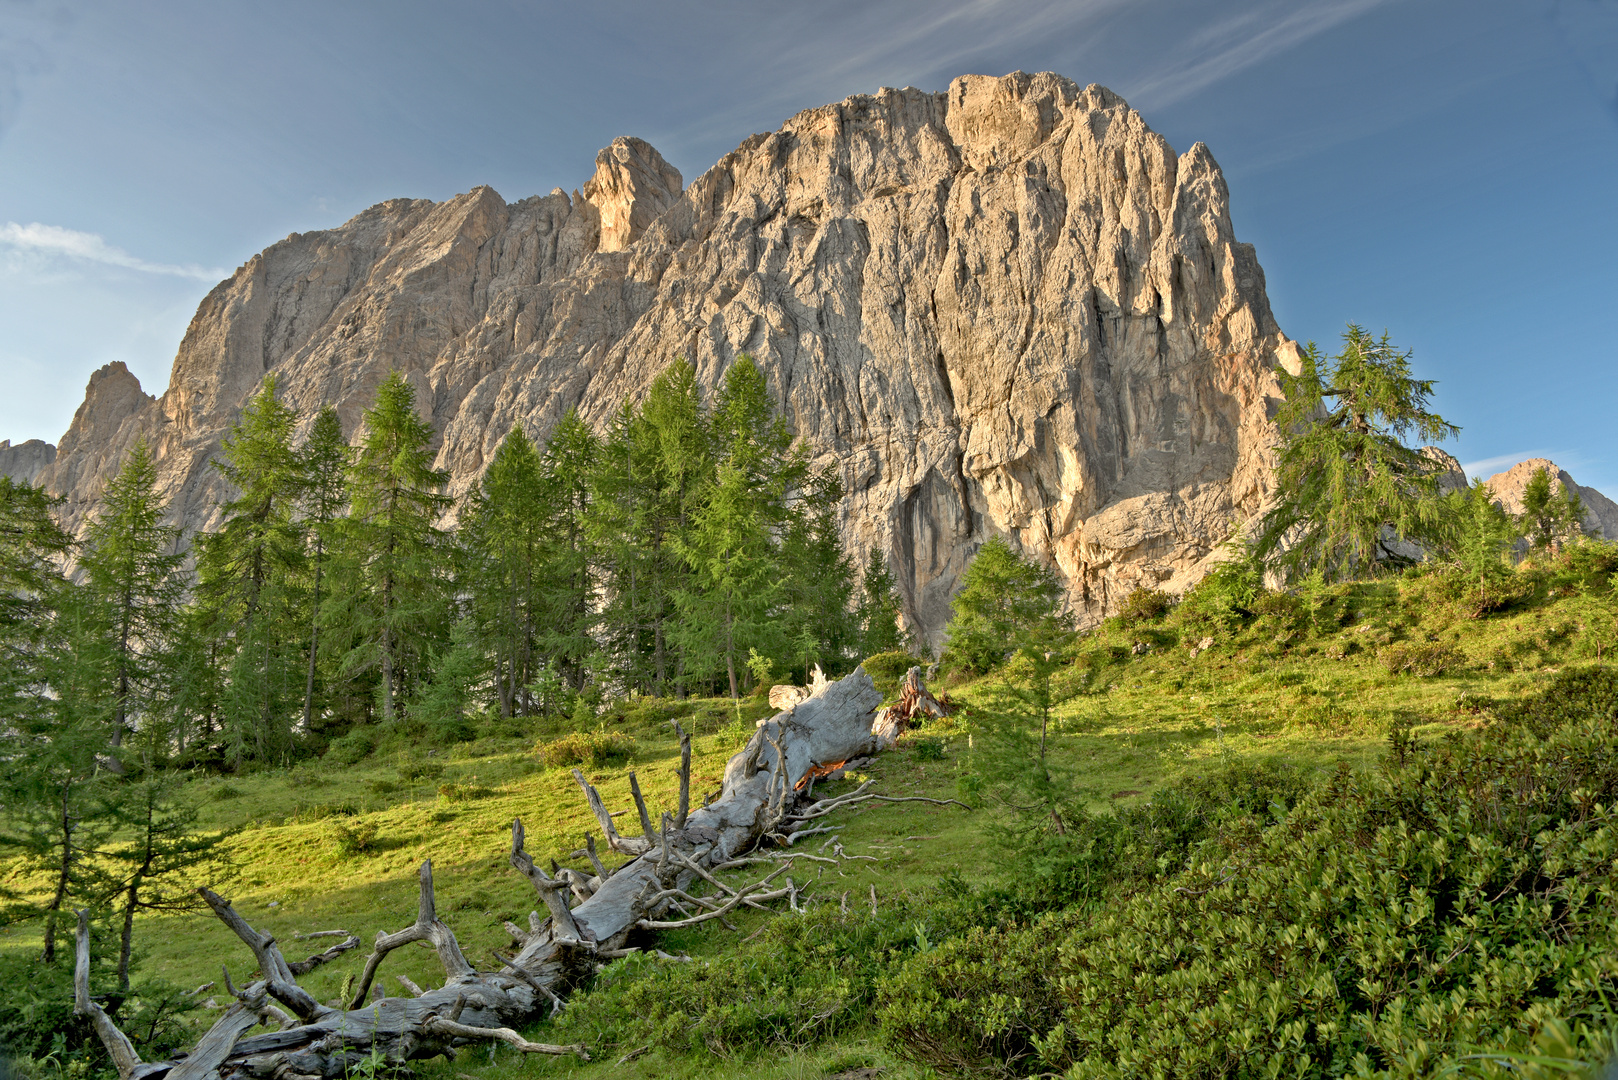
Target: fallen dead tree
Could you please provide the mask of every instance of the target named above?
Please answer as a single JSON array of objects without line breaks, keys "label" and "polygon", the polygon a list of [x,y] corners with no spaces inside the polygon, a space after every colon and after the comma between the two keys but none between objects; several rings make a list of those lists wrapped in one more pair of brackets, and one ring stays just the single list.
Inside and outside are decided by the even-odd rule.
[{"label": "fallen dead tree", "polygon": [[[632,772],[629,777],[642,835],[621,836],[600,794],[577,769],[575,776],[610,849],[631,859],[613,871],[603,863],[592,835],[578,857],[589,859],[590,872],[552,865],[548,873],[527,854],[522,820],[513,822],[510,864],[531,881],[547,914],[531,913],[528,930],[506,924],[521,948],[513,955],[491,954],[496,966],[479,971],[436,912],[431,862],[422,865],[417,921],[394,934],[379,934],[349,1000],[321,1004],[297,984],[297,977],[359,945],[354,937],[304,961],[288,962],[274,938],[256,931],[222,897],[203,889],[204,900],[254,954],[259,978],[240,989],[223,973],[233,1003],[189,1053],[167,1062],[141,1063],[130,1042],[88,994],[89,934],[81,912],[75,985],[77,1012],[90,1017],[124,1080],[337,1080],[378,1054],[390,1064],[448,1053],[471,1041],[499,1040],[528,1053],[589,1055],[584,1047],[529,1043],[516,1030],[561,1007],[561,997],[580,975],[628,951],[631,934],[718,921],[736,909],[784,900],[797,910],[802,890],[788,873],[796,861],[830,862],[842,857],[839,843],[829,856],[766,849],[826,829],[816,823],[837,808],[868,800],[941,802],[876,795],[865,786],[840,798],[807,804],[799,783],[819,766],[877,752],[882,741],[871,733],[880,695],[862,669],[841,680],[816,686],[813,695],[760,725],[745,747],[728,761],[719,797],[698,809],[689,808],[690,738],[682,731],[679,806],[654,823]],[[410,997],[386,997],[376,976],[389,953],[417,941],[433,947],[447,977],[441,987],[425,991],[401,977]],[[726,883],[717,874],[750,866],[768,871],[749,884]],[[277,1030],[248,1035],[261,1024]]]}]

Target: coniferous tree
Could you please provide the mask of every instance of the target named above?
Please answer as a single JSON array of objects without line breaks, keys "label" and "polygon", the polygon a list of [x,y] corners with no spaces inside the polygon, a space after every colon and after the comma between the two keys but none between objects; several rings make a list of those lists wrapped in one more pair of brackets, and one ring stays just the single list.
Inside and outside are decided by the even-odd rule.
[{"label": "coniferous tree", "polygon": [[[89,716],[64,697],[54,717],[35,716],[24,726],[6,731],[3,737],[7,766],[0,784],[4,804],[0,822],[0,850],[18,859],[21,870],[47,878],[44,898],[26,905],[15,916],[43,916],[43,962],[54,963],[60,938],[66,933],[65,920],[75,903],[94,903],[106,895],[112,883],[100,856],[113,822],[106,806],[107,780],[98,768],[98,752],[106,746],[106,722],[99,710]],[[78,688],[67,685],[64,693],[71,694]]]},{"label": "coniferous tree", "polygon": [[197,808],[185,801],[177,777],[157,773],[132,783],[115,793],[117,821],[124,838],[106,851],[115,868],[112,895],[121,930],[117,973],[119,991],[128,991],[135,916],[144,912],[186,912],[206,909],[195,888],[199,884],[212,884],[223,869],[220,835],[199,830]]},{"label": "coniferous tree", "polygon": [[806,683],[812,666],[817,663],[836,673],[841,672],[850,656],[859,646],[859,630],[851,604],[854,591],[852,562],[843,550],[836,518],[844,491],[840,478],[832,467],[810,473],[796,503],[791,507],[781,543],[781,559],[786,575],[787,608],[781,619],[790,644],[792,666],[802,672]]},{"label": "coniferous tree", "polygon": [[855,618],[860,634],[860,651],[863,658],[905,648],[910,644],[899,622],[904,607],[894,578],[880,549],[873,547],[869,552]]},{"label": "coniferous tree", "polygon": [[352,452],[343,435],[341,422],[335,408],[327,406],[317,414],[300,454],[302,476],[301,517],[307,548],[306,563],[310,580],[310,597],[306,627],[307,645],[303,713],[304,730],[315,731],[316,688],[320,647],[320,611],[325,598],[324,589],[327,564],[338,523],[348,503],[346,480]]},{"label": "coniferous tree", "polygon": [[541,657],[550,662],[572,690],[581,690],[585,683],[588,661],[596,646],[592,635],[594,602],[593,561],[588,525],[591,484],[600,449],[597,439],[574,410],[569,410],[553,433],[540,460],[539,481],[543,568],[539,592],[543,614],[536,627],[536,642]]},{"label": "coniferous tree", "polygon": [[650,674],[657,693],[664,696],[672,689],[685,690],[686,665],[678,634],[678,599],[693,587],[693,571],[684,555],[714,468],[714,440],[710,419],[701,401],[694,368],[682,357],[654,381],[641,412],[651,450],[651,470],[648,479],[652,492],[642,535],[645,542],[646,574],[636,585],[645,597]]},{"label": "coniferous tree", "polygon": [[80,681],[86,698],[100,701],[108,731],[108,744],[115,752],[110,766],[115,772],[123,769],[116,755],[134,719],[158,714],[165,699],[171,670],[171,646],[186,582],[182,571],[183,557],[174,551],[178,531],[162,522],[166,508],[156,494],[156,467],[144,438],[131,449],[119,471],[104,491],[99,515],[89,528],[80,561],[88,585],[89,613],[79,626],[84,636],[73,644],[83,663],[100,662],[103,678],[99,688],[89,679]]},{"label": "coniferous tree", "polygon": [[953,616],[949,625],[946,658],[980,675],[989,671],[1019,647],[1019,643],[1031,635],[1056,633],[1061,590],[1052,570],[1015,551],[1002,537],[992,537],[979,549],[963,575],[961,587],[952,602]]},{"label": "coniferous tree", "polygon": [[460,539],[466,562],[463,577],[477,634],[491,654],[493,689],[503,718],[527,710],[525,687],[535,678],[542,578],[545,572],[539,453],[519,424],[502,440],[463,516]]},{"label": "coniferous tree", "polygon": [[791,436],[769,398],[764,377],[750,357],[743,355],[731,366],[712,415],[716,461],[714,475],[694,513],[689,531],[678,547],[693,574],[676,599],[681,618],[676,637],[694,674],[724,673],[732,699],[740,697],[740,673],[753,650],[767,657],[784,655],[790,646],[776,615],[785,598],[784,568],[778,547],[779,533],[788,521],[787,495],[802,483],[808,468],[801,455],[790,453]]},{"label": "coniferous tree", "polygon": [[14,730],[31,723],[49,710],[54,663],[62,659],[64,645],[58,608],[72,589],[62,577],[62,564],[72,544],[51,513],[56,502],[42,490],[0,476],[0,730]]},{"label": "coniferous tree", "polygon": [[303,567],[303,535],[295,515],[304,484],[303,469],[291,442],[298,415],[276,398],[277,380],[273,372],[246,406],[238,423],[226,438],[217,468],[237,491],[223,506],[224,522],[219,530],[197,538],[198,599],[212,637],[223,644],[219,659],[225,671],[220,713],[233,759],[287,760],[292,750],[292,724],[303,681],[301,594],[297,583]]},{"label": "coniferous tree", "polygon": [[1581,498],[1573,488],[1557,480],[1554,486],[1548,470],[1540,467],[1523,490],[1523,511],[1518,520],[1519,527],[1533,551],[1554,553],[1570,538],[1582,535],[1585,509]]},{"label": "coniferous tree", "polygon": [[1318,569],[1329,579],[1370,569],[1380,561],[1397,558],[1388,539],[1431,540],[1441,535],[1443,519],[1437,484],[1443,464],[1402,441],[1413,435],[1433,442],[1453,436],[1460,430],[1426,408],[1435,383],[1411,376],[1410,352],[1400,352],[1384,334],[1379,340],[1357,325],[1349,324],[1341,353],[1324,361],[1312,341],[1305,349],[1300,375],[1277,371],[1287,399],[1275,418],[1282,437],[1275,476],[1277,501],[1264,519],[1257,554],[1291,577]]},{"label": "coniferous tree", "polygon": [[378,695],[382,720],[391,724],[410,683],[442,630],[445,614],[442,566],[444,536],[434,523],[450,501],[442,492],[448,473],[432,468],[431,427],[416,415],[414,390],[397,370],[381,383],[374,406],[364,415],[363,432],[349,473],[350,513],[342,522],[343,586],[323,603],[322,619],[333,647],[342,651],[341,671],[350,676],[372,670],[379,676]]}]

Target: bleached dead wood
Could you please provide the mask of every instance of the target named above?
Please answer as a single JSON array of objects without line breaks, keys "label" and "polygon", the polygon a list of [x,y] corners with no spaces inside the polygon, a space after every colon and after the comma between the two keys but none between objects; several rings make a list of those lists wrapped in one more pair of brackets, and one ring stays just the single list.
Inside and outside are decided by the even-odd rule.
[{"label": "bleached dead wood", "polygon": [[[799,810],[800,785],[814,770],[878,751],[871,727],[880,696],[862,669],[836,683],[816,679],[809,697],[760,725],[744,747],[728,761],[719,798],[689,810],[690,738],[681,729],[680,804],[656,826],[632,773],[631,788],[642,830],[641,837],[621,836],[599,793],[579,770],[573,772],[610,848],[631,860],[614,870],[603,865],[591,836],[585,847],[594,875],[555,866],[548,875],[528,854],[522,821],[512,822],[510,863],[532,883],[548,915],[532,914],[528,931],[506,923],[519,950],[514,956],[491,954],[500,970],[478,972],[436,911],[431,862],[422,864],[417,920],[394,934],[379,934],[346,1009],[321,1004],[297,984],[296,977],[358,945],[354,938],[300,963],[288,963],[273,937],[259,933],[224,898],[203,890],[208,905],[252,951],[262,978],[244,989],[195,1049],[176,1062],[140,1063],[130,1042],[88,996],[88,924],[81,919],[75,1009],[91,1018],[125,1080],[259,1080],[310,1080],[343,1076],[375,1053],[394,1064],[447,1052],[469,1040],[498,1040],[527,1053],[574,1054],[588,1060],[586,1048],[529,1042],[517,1030],[556,1010],[574,975],[598,963],[636,950],[626,943],[632,934],[719,920],[737,908],[783,899],[800,911],[804,891],[787,876],[785,887],[770,887],[798,860],[822,862],[828,858],[792,852],[748,855],[769,838],[785,839],[834,808],[879,797],[866,791]],[[418,940],[431,943],[446,974],[443,986],[428,991],[401,977],[411,997],[384,997],[376,974],[391,952]],[[772,868],[763,878],[746,885],[727,884],[714,875],[756,862]],[[248,1035],[253,1026],[274,1019],[284,1030]],[[695,896],[692,883],[715,889],[713,896]],[[374,985],[379,999],[365,1004]],[[569,909],[568,893],[581,901]]]}]

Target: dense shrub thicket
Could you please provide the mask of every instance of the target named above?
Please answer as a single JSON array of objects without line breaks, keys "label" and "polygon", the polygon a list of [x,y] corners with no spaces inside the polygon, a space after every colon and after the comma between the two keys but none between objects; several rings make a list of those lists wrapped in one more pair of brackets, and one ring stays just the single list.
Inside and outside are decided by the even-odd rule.
[{"label": "dense shrub thicket", "polygon": [[1613,902],[1618,836],[1618,676],[1600,669],[1566,672],[1541,697],[1506,709],[1483,730],[1407,750],[1376,772],[1340,772],[1289,810],[1247,815],[1232,827],[1204,831],[1182,860],[1165,853],[1153,867],[1128,859],[1104,902],[1085,917],[1046,916],[1023,926],[980,928],[906,960],[881,986],[882,1028],[910,1055],[938,1066],[990,1071],[1070,1070],[1075,1077],[1425,1075],[1466,1053],[1525,1045],[1550,1019],[1565,1019],[1586,1042],[1605,1026],[1618,977],[1618,909]]}]

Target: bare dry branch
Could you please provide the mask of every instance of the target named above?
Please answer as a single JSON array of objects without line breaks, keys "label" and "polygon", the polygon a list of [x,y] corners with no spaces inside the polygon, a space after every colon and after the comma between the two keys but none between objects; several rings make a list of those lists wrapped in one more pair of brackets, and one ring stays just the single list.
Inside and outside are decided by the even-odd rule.
[{"label": "bare dry branch", "polygon": [[553,927],[553,938],[559,942],[578,943],[583,942],[583,937],[562,895],[560,883],[548,877],[534,863],[524,849],[525,832],[520,819],[515,819],[512,828],[512,848],[510,858],[511,865],[531,881],[550,913]]},{"label": "bare dry branch", "polygon": [[[197,890],[213,911],[253,952],[269,993],[289,1008],[303,1021],[311,1021],[329,1011],[296,983],[294,972],[282,954],[273,937],[256,932],[231,906],[230,902],[207,888]],[[311,967],[320,961],[313,957]]]},{"label": "bare dry branch", "polygon": [[74,976],[75,1014],[90,1017],[100,1039],[112,1058],[121,1080],[131,1080],[142,1063],[131,1042],[97,1003],[91,1000],[89,992],[90,945],[88,912],[82,909],[78,911],[78,924],[76,942],[77,951]]},{"label": "bare dry branch", "polygon": [[431,860],[426,860],[419,871],[420,889],[418,917],[414,924],[391,935],[379,932],[359,982],[348,1004],[348,1010],[356,1010],[363,1004],[382,959],[393,950],[416,941],[426,940],[433,944],[447,976],[453,978],[473,975],[476,971],[465,958],[451,929],[437,918],[432,877]]},{"label": "bare dry branch", "polygon": [[684,830],[689,813],[691,764],[691,743],[689,734],[684,730],[677,719],[671,719],[671,723],[679,738],[680,744],[680,782],[678,806],[675,827]]}]

